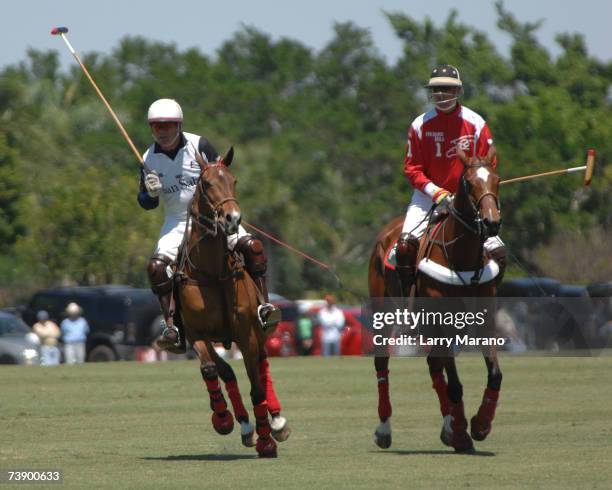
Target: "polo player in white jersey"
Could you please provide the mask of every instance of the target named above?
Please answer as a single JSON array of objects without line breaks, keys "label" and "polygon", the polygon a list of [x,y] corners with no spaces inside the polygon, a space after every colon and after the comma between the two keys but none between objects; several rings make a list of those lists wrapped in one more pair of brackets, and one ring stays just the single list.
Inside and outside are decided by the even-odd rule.
[{"label": "polo player in white jersey", "polygon": [[[170,311],[171,306],[173,266],[186,229],[189,205],[195,192],[200,173],[200,167],[196,159],[197,151],[206,163],[218,161],[218,153],[206,138],[182,131],[183,113],[179,104],[173,99],[158,99],[148,109],[148,120],[155,143],[149,147],[143,156],[147,173],[142,172],[138,200],[141,207],[147,210],[157,208],[161,199],[164,208],[165,218],[155,251],[148,264],[147,268],[152,290],[158,297],[164,317],[162,324],[162,336],[158,344],[162,348],[175,350],[180,348],[181,340]],[[261,241],[248,234],[240,224],[238,233],[228,236],[228,248],[243,255],[246,267],[261,293],[265,302],[258,307],[258,315],[262,328],[267,329],[280,321],[280,311],[269,303],[265,276],[267,261]]]}]

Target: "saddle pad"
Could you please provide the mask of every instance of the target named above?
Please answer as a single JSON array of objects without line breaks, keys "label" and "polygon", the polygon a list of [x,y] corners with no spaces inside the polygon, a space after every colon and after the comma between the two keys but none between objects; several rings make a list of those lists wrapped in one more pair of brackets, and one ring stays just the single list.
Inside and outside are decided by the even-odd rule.
[{"label": "saddle pad", "polygon": [[[469,283],[474,274],[474,271],[460,271],[456,272],[429,259],[425,258],[419,262],[418,271],[440,282],[451,285],[462,286]],[[492,258],[484,267],[478,285],[492,281],[499,274],[500,270],[498,265]]]},{"label": "saddle pad", "polygon": [[389,248],[385,254],[384,262],[385,268],[394,271],[396,268],[397,263],[396,256],[396,252],[397,242],[394,242]]}]

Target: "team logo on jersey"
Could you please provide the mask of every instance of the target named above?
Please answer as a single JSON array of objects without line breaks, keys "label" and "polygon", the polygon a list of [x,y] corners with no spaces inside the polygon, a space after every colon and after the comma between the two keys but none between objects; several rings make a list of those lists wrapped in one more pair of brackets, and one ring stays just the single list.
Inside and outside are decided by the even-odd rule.
[{"label": "team logo on jersey", "polygon": [[426,131],[425,134],[426,137],[431,137],[437,142],[444,142],[444,132],[442,131]]},{"label": "team logo on jersey", "polygon": [[447,158],[454,158],[457,154],[457,147],[465,152],[469,152],[471,146],[474,139],[474,135],[464,135],[452,140],[449,149],[446,154]]}]

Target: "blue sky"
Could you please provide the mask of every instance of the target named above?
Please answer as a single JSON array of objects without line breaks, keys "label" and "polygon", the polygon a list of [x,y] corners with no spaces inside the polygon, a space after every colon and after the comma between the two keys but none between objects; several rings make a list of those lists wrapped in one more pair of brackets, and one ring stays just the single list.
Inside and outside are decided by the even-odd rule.
[{"label": "blue sky", "polygon": [[[402,51],[382,11],[403,12],[420,21],[428,16],[439,25],[446,19],[451,8],[458,9],[460,20],[487,32],[502,54],[508,54],[509,37],[497,29],[494,0],[437,0],[433,1],[391,0],[312,0],[305,1],[284,0],[179,0],[173,1],[113,0],[101,1],[79,0],[12,0],[3,5],[3,26],[0,47],[0,67],[25,59],[27,47],[59,50],[64,67],[73,60],[60,39],[48,35],[53,26],[64,25],[70,28],[69,39],[79,53],[94,51],[109,53],[125,35],[141,35],[151,39],[176,43],[180,49],[196,47],[209,56],[243,24],[254,26],[276,38],[290,37],[316,49],[322,48],[332,37],[333,21],[352,21],[359,26],[369,28],[379,51],[391,62],[395,61]],[[505,0],[505,7],[516,15],[521,22],[544,19],[545,23],[539,32],[539,40],[555,55],[559,52],[554,42],[555,34],[561,32],[578,32],[585,35],[590,53],[603,60],[612,61],[612,40],[608,31],[612,12],[612,1],[602,0],[569,1],[565,0]]]}]

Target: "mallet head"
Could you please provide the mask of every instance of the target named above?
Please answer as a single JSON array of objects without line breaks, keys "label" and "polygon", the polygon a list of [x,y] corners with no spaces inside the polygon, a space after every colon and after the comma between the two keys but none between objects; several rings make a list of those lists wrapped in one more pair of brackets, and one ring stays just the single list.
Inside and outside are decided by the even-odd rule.
[{"label": "mallet head", "polygon": [[591,182],[594,168],[595,160],[595,155],[596,153],[594,149],[589,149],[587,157],[585,174],[584,179],[584,186],[589,186]]},{"label": "mallet head", "polygon": [[64,34],[68,32],[68,28],[66,27],[54,27],[51,31],[51,35],[59,35]]}]

